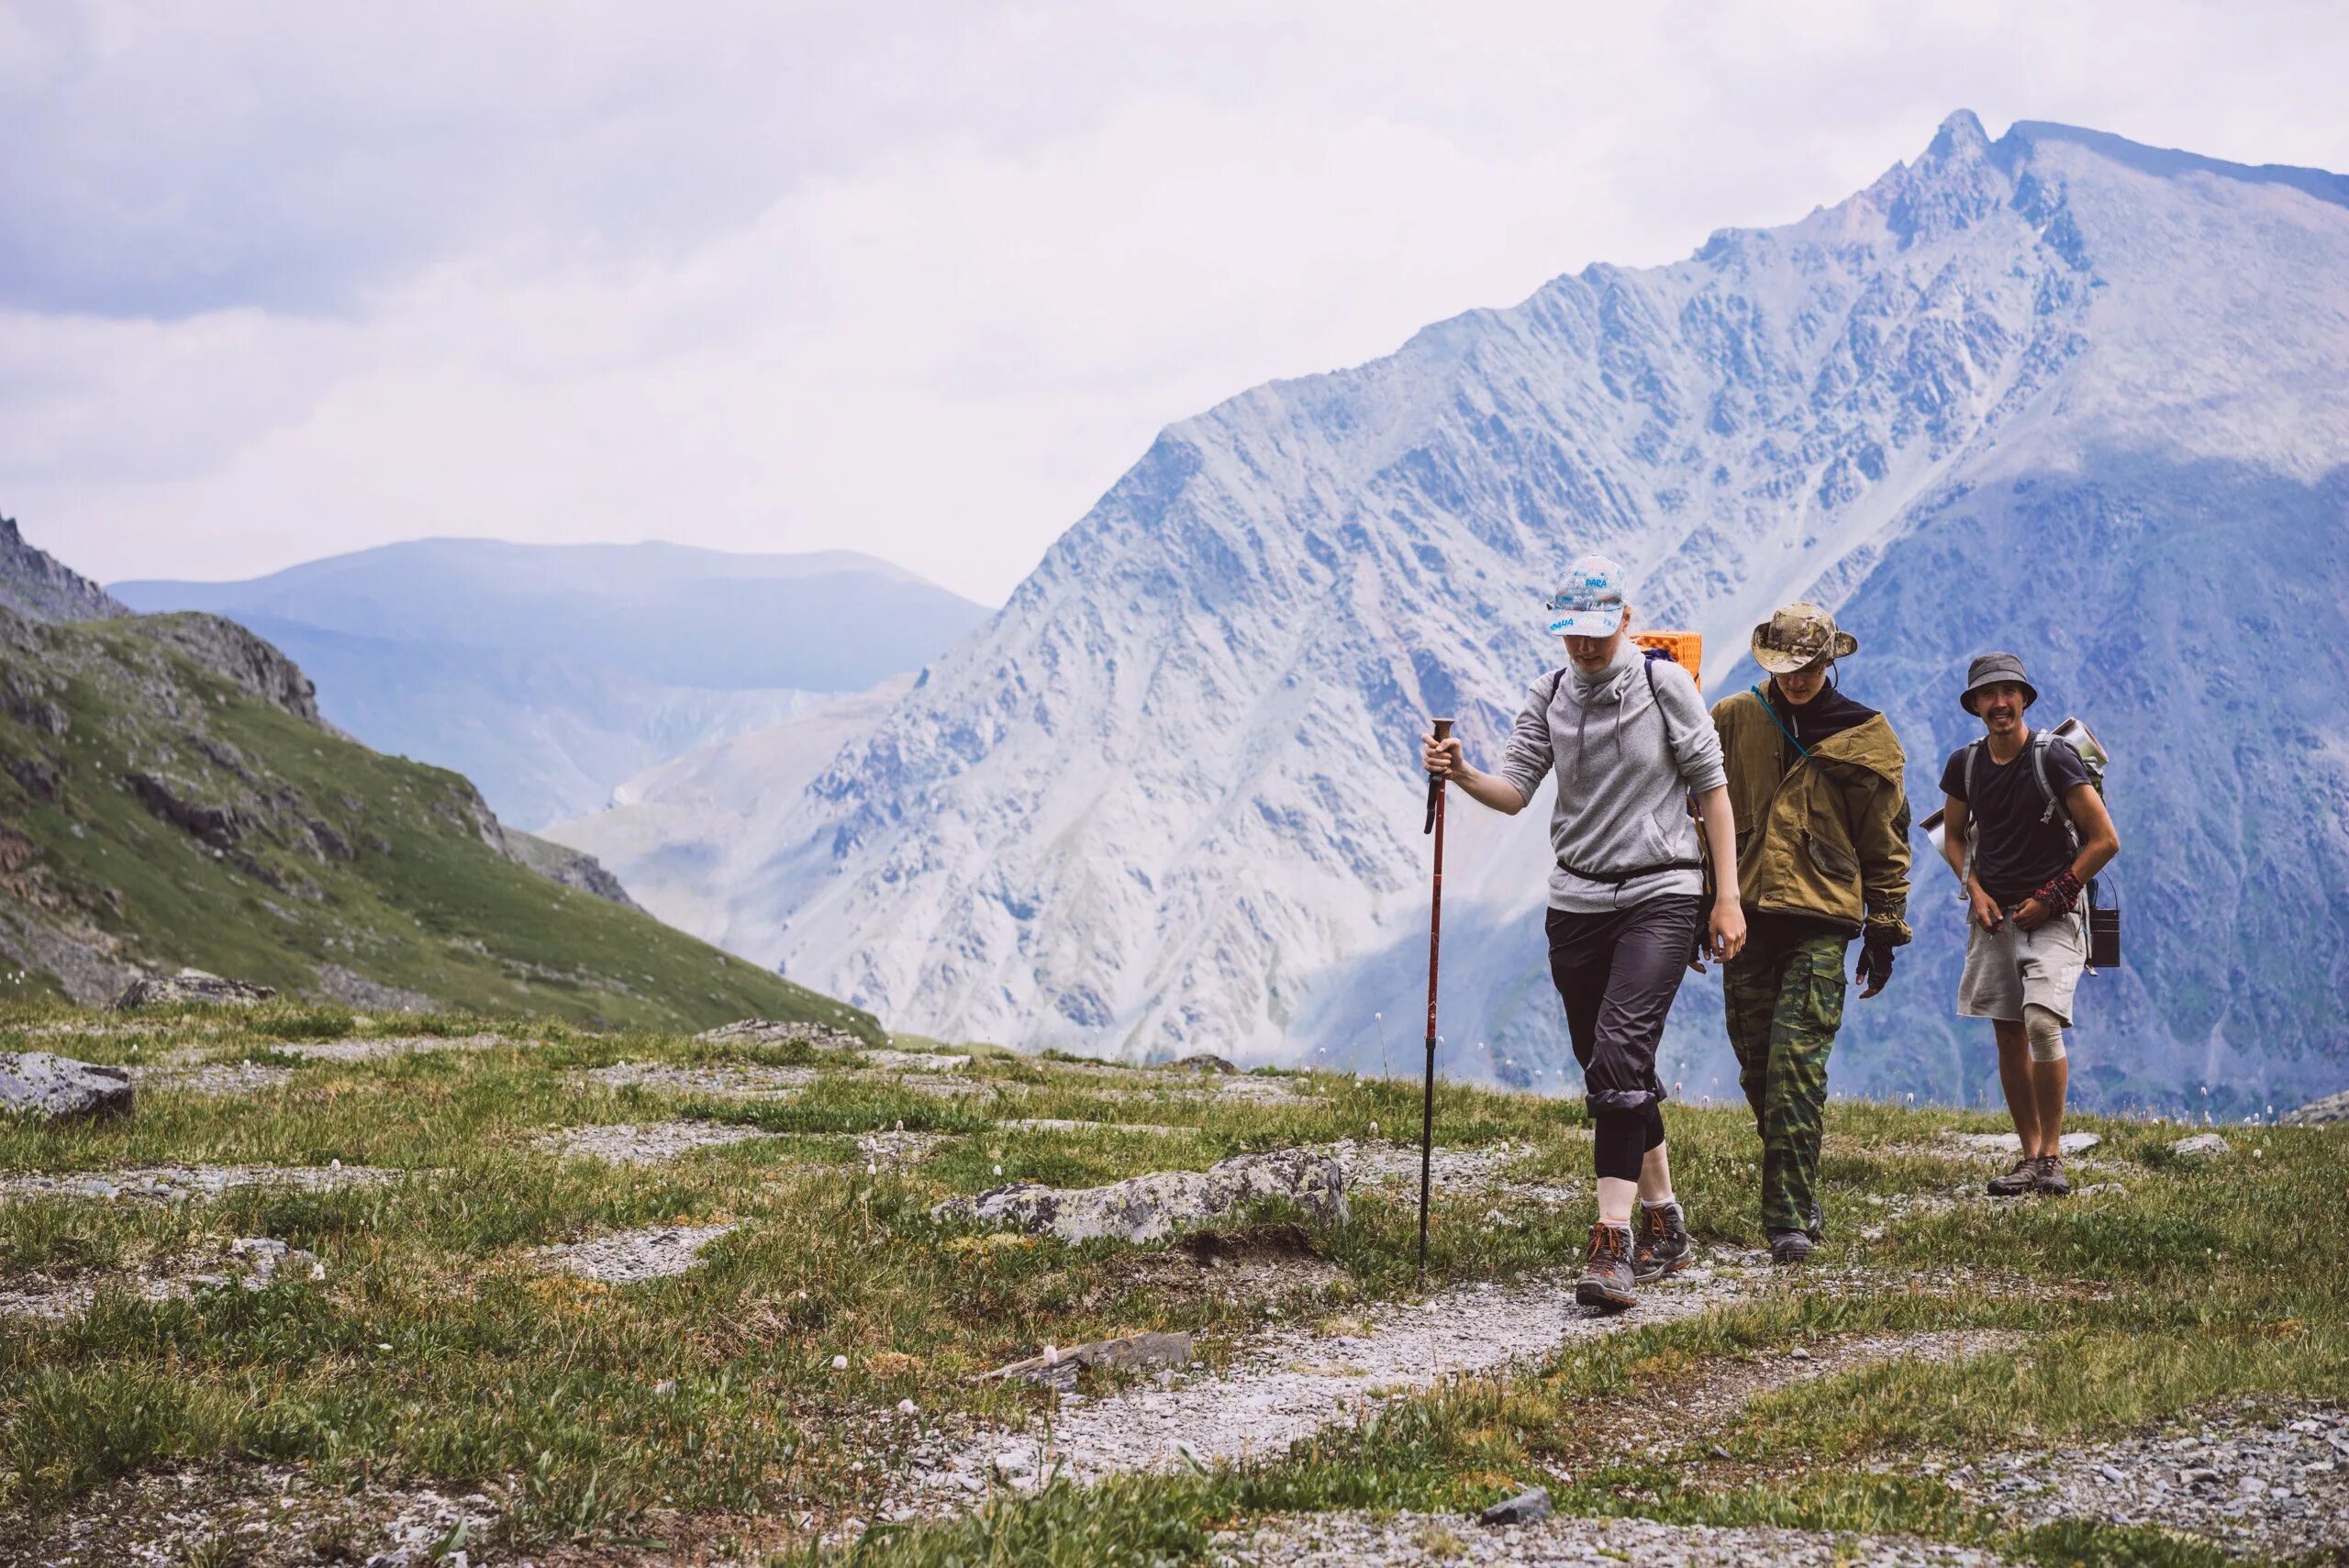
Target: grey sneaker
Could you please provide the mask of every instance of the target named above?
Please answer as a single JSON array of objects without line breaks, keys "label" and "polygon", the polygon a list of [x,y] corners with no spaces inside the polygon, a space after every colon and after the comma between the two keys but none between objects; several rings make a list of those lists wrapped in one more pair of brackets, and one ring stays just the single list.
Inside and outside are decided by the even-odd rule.
[{"label": "grey sneaker", "polygon": [[1794,1265],[1808,1262],[1813,1251],[1813,1244],[1809,1234],[1801,1230],[1771,1231],[1768,1238],[1772,1262],[1777,1265]]},{"label": "grey sneaker", "polygon": [[1650,1283],[1686,1268],[1694,1258],[1682,1208],[1676,1202],[1656,1206],[1640,1205],[1640,1221],[1633,1251],[1632,1277],[1638,1283]]},{"label": "grey sneaker", "polygon": [[2036,1162],[2036,1170],[2030,1188],[2033,1193],[2050,1195],[2067,1195],[2072,1189],[2063,1169],[2062,1158],[2058,1155],[2040,1157]]},{"label": "grey sneaker", "polygon": [[1631,1240],[1630,1228],[1601,1223],[1593,1225],[1585,1271],[1576,1284],[1576,1299],[1579,1305],[1620,1311],[1636,1305],[1631,1258]]},{"label": "grey sneaker", "polygon": [[2032,1189],[2036,1180],[2038,1161],[2034,1158],[2019,1158],[2010,1171],[2003,1175],[1991,1178],[1987,1184],[1988,1195],[1996,1196],[2015,1196],[2023,1195]]}]

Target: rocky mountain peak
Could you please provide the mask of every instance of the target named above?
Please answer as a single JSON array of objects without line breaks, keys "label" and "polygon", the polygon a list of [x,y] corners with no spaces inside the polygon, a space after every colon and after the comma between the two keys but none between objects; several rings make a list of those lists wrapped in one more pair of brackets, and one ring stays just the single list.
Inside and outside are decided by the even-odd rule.
[{"label": "rocky mountain peak", "polygon": [[61,564],[51,556],[25,541],[17,520],[0,516],[0,602],[32,618],[51,623],[111,618],[131,613],[100,586]]}]

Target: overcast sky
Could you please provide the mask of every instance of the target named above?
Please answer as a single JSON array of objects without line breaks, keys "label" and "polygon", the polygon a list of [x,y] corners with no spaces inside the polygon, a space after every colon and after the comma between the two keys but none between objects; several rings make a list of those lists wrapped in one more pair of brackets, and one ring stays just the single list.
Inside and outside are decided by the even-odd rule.
[{"label": "overcast sky", "polygon": [[918,4],[85,4],[0,0],[0,514],[92,575],[235,577],[398,538],[459,534],[530,540],[668,539],[746,550],[865,549],[994,604],[1167,424],[1264,379],[1329,369],[1387,352],[1426,321],[1516,299],[1592,260],[1649,264],[1686,255],[1715,227],[1787,222],[1920,152],[1948,111],[1973,107],[1996,137],[2014,118],[2058,119],[2228,159],[2349,168],[2349,8],[2338,3],[1638,3],[1186,0]]}]

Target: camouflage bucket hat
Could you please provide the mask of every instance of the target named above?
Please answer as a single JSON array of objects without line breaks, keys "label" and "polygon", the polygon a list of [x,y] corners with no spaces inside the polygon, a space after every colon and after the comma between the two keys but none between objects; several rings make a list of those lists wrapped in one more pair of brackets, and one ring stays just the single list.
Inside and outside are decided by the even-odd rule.
[{"label": "camouflage bucket hat", "polygon": [[1754,627],[1750,646],[1756,664],[1771,674],[1790,674],[1818,662],[1849,657],[1858,651],[1857,639],[1839,629],[1831,613],[1809,602],[1795,602],[1777,610],[1768,621]]}]

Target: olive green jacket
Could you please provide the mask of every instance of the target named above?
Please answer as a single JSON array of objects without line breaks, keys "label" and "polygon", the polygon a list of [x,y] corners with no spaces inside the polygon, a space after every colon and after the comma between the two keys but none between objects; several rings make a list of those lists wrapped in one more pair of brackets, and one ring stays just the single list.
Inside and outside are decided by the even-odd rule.
[{"label": "olive green jacket", "polygon": [[1902,781],[1903,750],[1881,713],[1810,748],[1810,760],[1784,768],[1785,736],[1759,697],[1750,690],[1727,697],[1711,709],[1721,744],[1736,830],[1740,898],[1746,909],[1823,917],[1854,928],[1885,926],[1897,946],[1911,940],[1905,916],[1909,886],[1909,813]]}]

